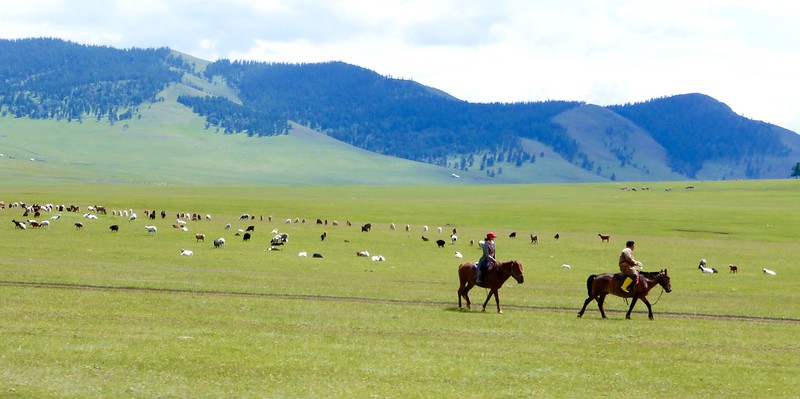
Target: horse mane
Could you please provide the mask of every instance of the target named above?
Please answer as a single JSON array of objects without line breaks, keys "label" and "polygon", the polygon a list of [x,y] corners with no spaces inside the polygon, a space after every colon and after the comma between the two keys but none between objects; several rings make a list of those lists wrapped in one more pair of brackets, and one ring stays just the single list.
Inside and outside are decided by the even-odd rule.
[{"label": "horse mane", "polygon": [[664,271],[659,271],[655,272],[651,271],[652,272],[639,272],[639,274],[648,277],[654,277],[663,272]]}]

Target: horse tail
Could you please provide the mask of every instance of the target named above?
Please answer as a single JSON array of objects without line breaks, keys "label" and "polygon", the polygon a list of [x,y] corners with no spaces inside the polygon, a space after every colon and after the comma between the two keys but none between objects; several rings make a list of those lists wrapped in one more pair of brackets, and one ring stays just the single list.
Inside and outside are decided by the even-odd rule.
[{"label": "horse tail", "polygon": [[598,275],[593,274],[589,276],[587,280],[587,284],[588,296],[592,297],[592,288],[593,282],[597,276]]}]

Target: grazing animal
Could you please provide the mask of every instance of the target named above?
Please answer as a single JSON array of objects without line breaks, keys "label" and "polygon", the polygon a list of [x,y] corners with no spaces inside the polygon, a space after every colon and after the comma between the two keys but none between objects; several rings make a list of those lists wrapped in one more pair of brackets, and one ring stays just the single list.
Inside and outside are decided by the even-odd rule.
[{"label": "grazing animal", "polygon": [[135,221],[137,219],[137,215],[134,213],[132,213],[128,220],[131,221]]},{"label": "grazing animal", "polygon": [[81,230],[83,227],[83,223],[79,222],[75,222],[74,225],[77,228],[75,229]]},{"label": "grazing animal", "polygon": [[538,244],[538,236],[536,235],[530,234],[531,244]]},{"label": "grazing animal", "polygon": [[440,239],[436,241],[437,245],[439,248],[443,248],[445,246],[446,242],[444,240]]},{"label": "grazing animal", "polygon": [[443,230],[441,226],[437,228],[438,233],[441,234]]},{"label": "grazing animal", "polygon": [[456,251],[455,250],[454,257],[457,258],[463,258],[463,256],[460,252]]},{"label": "grazing animal", "polygon": [[610,235],[606,235],[598,234],[601,240],[601,242],[610,242]]},{"label": "grazing animal", "polygon": [[707,268],[701,265],[699,265],[698,268],[699,269],[705,274],[709,274],[718,273],[717,269],[713,268]]},{"label": "grazing animal", "polygon": [[458,238],[457,239],[457,235],[453,234],[450,239],[451,239],[451,243],[454,244],[456,243]]},{"label": "grazing animal", "polygon": [[369,257],[370,255],[368,251],[359,251],[355,253],[357,254],[355,255],[362,257]]},{"label": "grazing animal", "polygon": [[395,223],[391,223],[390,226],[390,230],[394,230],[392,231],[396,230],[396,226]]},{"label": "grazing animal", "polygon": [[516,234],[517,236],[516,232],[513,232],[509,234],[509,238],[516,238]]},{"label": "grazing animal", "polygon": [[707,262],[705,259],[701,259],[698,266],[698,269],[707,274],[717,273],[718,271],[714,268],[706,268]]},{"label": "grazing animal", "polygon": [[636,303],[640,299],[645,303],[648,309],[648,316],[652,321],[653,317],[651,305],[646,297],[650,290],[657,285],[660,285],[667,293],[671,292],[671,285],[670,278],[666,269],[658,272],[643,272],[639,273],[639,279],[630,293],[621,289],[622,278],[618,278],[623,274],[606,273],[597,275],[593,274],[589,276],[586,283],[588,291],[588,298],[586,299],[582,308],[578,313],[578,317],[582,317],[588,304],[593,300],[596,300],[603,319],[607,318],[603,308],[603,303],[605,298],[609,293],[620,297],[629,298],[633,298],[626,315],[626,319],[630,319],[631,313]]},{"label": "grazing animal", "polygon": [[243,241],[249,241],[251,237],[251,234],[249,233],[244,233],[243,237]]},{"label": "grazing animal", "polygon": [[226,231],[227,230],[231,228],[231,224],[229,223],[228,222],[225,226]]},{"label": "grazing animal", "polygon": [[240,216],[239,220],[246,220],[250,219],[250,215],[246,213],[241,215]]},{"label": "grazing animal", "polygon": [[764,268],[766,269],[762,269],[763,273],[768,275],[775,276],[777,273],[774,271]]},{"label": "grazing animal", "polygon": [[16,224],[15,225],[15,229],[27,230],[26,229],[26,225],[24,222],[18,221],[12,219],[12,223]]},{"label": "grazing animal", "polygon": [[184,249],[181,249],[181,251],[180,255],[183,256],[193,256],[193,251]]},{"label": "grazing animal", "polygon": [[215,240],[214,241],[213,243],[215,248],[219,248],[225,244],[225,239],[223,238],[219,238]]},{"label": "grazing animal", "polygon": [[565,269],[569,269],[567,270],[571,269],[571,266],[569,264],[563,264],[562,263],[561,268]]},{"label": "grazing animal", "polygon": [[323,241],[326,239],[327,235],[327,231],[323,231],[323,232],[320,237],[322,242]]},{"label": "grazing animal", "polygon": [[254,232],[255,226],[253,225],[251,225],[247,227],[245,231],[248,232]]},{"label": "grazing animal", "polygon": [[385,261],[385,258],[381,255],[371,256],[371,261]]},{"label": "grazing animal", "polygon": [[559,240],[560,236],[559,233],[556,233],[554,237],[555,240]]},{"label": "grazing animal", "polygon": [[205,236],[204,234],[199,233],[195,235],[195,237],[197,242],[204,242]]},{"label": "grazing animal", "polygon": [[369,232],[371,229],[371,223],[366,223],[368,224],[364,224],[361,228],[361,231],[364,232]]},{"label": "grazing animal", "polygon": [[288,241],[288,234],[286,233],[279,233],[274,236],[271,240],[271,245],[276,245],[274,246],[283,245]]},{"label": "grazing animal", "polygon": [[156,226],[144,226],[144,227],[147,231],[149,233],[157,234],[157,230],[158,230]]},{"label": "grazing animal", "polygon": [[311,256],[314,258],[323,258],[323,255],[319,253],[315,253]]},{"label": "grazing animal", "polygon": [[118,232],[119,230],[119,225],[115,225],[117,224],[109,226],[110,231],[113,232]]},{"label": "grazing animal", "polygon": [[[497,263],[488,269],[485,274],[479,287],[489,288],[489,293],[483,305],[482,311],[485,311],[490,298],[494,296],[496,301],[497,313],[502,314],[499,301],[498,291],[509,277],[513,277],[520,285],[524,282],[522,262],[516,260]],[[459,265],[458,270],[459,281],[458,296],[459,309],[462,309],[462,297],[466,302],[466,308],[470,310],[471,304],[468,294],[471,289],[475,286],[475,274],[477,268],[475,262],[466,262]]]},{"label": "grazing animal", "polygon": [[738,273],[738,267],[735,265],[731,264],[729,265],[730,271],[730,273],[734,273],[734,274]]},{"label": "grazing animal", "polygon": [[303,251],[297,254],[299,255],[297,256],[302,257],[307,257],[307,252],[305,251]]},{"label": "grazing animal", "polygon": [[427,242],[428,241],[430,240],[426,237],[424,236],[421,237],[422,240]]}]

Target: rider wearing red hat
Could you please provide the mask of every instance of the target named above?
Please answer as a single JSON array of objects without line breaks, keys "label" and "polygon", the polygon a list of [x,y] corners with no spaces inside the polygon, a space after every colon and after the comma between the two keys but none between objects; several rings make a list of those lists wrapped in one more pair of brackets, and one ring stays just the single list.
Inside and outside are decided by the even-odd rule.
[{"label": "rider wearing red hat", "polygon": [[478,274],[476,278],[476,283],[478,284],[482,283],[483,277],[489,268],[491,266],[496,263],[495,256],[495,245],[494,240],[497,236],[492,232],[487,232],[485,240],[479,243],[482,249],[482,256],[477,265]]}]

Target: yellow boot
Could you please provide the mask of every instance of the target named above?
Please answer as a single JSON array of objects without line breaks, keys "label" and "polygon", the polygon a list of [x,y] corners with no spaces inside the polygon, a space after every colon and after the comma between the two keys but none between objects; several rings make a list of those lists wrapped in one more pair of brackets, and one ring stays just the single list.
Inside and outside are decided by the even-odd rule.
[{"label": "yellow boot", "polygon": [[633,279],[629,277],[626,276],[626,277],[622,284],[621,285],[621,290],[627,293],[629,292],[630,286],[630,285],[633,281]]}]

